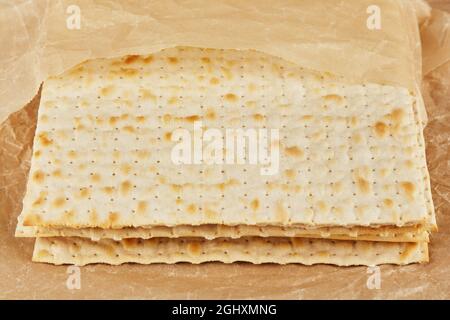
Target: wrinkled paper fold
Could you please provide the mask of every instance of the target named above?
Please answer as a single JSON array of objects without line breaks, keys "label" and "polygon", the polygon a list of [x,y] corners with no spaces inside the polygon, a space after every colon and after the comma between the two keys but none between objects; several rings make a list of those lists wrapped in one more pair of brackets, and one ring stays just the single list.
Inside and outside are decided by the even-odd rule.
[{"label": "wrinkled paper fold", "polygon": [[[448,256],[450,221],[450,188],[448,184],[450,151],[450,115],[448,102],[450,97],[450,63],[449,14],[434,9],[430,11],[421,1],[401,1],[383,0],[375,1],[381,10],[382,30],[366,29],[367,9],[374,1],[361,0],[333,1],[276,1],[245,2],[240,1],[142,1],[140,5],[113,1],[77,1],[43,0],[39,1],[17,1],[16,6],[0,5],[0,36],[2,47],[0,53],[0,123],[13,112],[22,109],[0,125],[0,250],[3,258],[0,264],[0,298],[191,298],[273,298],[277,299],[326,298],[450,298],[450,261]],[[367,279],[374,272],[364,267],[340,268],[329,266],[257,266],[242,264],[227,265],[211,264],[196,266],[183,264],[174,266],[160,265],[147,266],[125,265],[120,268],[102,265],[87,266],[81,269],[81,289],[72,290],[66,286],[69,269],[30,262],[34,240],[13,238],[17,217],[20,212],[28,173],[39,95],[23,108],[36,94],[43,80],[87,59],[132,54],[146,54],[167,47],[183,45],[260,50],[317,70],[333,72],[354,80],[396,84],[414,89],[420,85],[421,71],[420,45],[416,13],[419,17],[423,51],[423,93],[429,119],[425,132],[428,165],[432,182],[433,195],[440,232],[433,234],[429,264],[400,267],[384,266],[380,267],[382,279],[380,291],[367,288]],[[77,5],[80,9],[81,30],[71,30],[66,27],[69,5]]]}]

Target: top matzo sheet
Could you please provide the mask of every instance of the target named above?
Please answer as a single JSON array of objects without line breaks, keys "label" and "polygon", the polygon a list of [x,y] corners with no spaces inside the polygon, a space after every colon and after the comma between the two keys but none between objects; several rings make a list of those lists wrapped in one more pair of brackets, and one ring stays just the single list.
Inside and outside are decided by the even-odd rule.
[{"label": "top matzo sheet", "polygon": [[[414,112],[415,97],[405,88],[373,84],[350,84],[337,77],[304,69],[280,59],[253,51],[220,50],[189,48],[172,48],[150,55],[88,61],[59,76],[48,79],[43,86],[29,180],[23,210],[24,225],[117,228],[130,226],[223,224],[228,225],[300,225],[333,226],[408,225],[433,221],[426,175],[426,164],[420,126]],[[207,153],[208,141],[194,138],[215,137],[226,145],[226,131],[239,128],[251,135],[256,132],[257,147],[251,150],[249,138],[246,151],[253,150],[237,163],[221,161],[206,163],[221,153]],[[177,129],[192,135],[187,145],[192,153],[181,164],[174,160],[174,149],[186,136],[175,134]],[[278,165],[269,156],[250,164],[251,157],[263,151],[272,156],[278,154]],[[270,174],[264,173],[268,157],[273,165]],[[223,152],[223,159],[232,154],[231,147]]]}]

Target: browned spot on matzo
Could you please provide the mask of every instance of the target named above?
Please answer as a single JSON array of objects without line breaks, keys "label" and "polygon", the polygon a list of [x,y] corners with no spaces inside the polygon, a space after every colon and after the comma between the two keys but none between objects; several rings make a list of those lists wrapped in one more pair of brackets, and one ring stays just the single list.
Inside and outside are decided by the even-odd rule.
[{"label": "browned spot on matzo", "polygon": [[231,71],[227,68],[221,67],[221,70],[223,74],[227,80],[231,80],[233,77],[233,75]]},{"label": "browned spot on matzo", "polygon": [[250,204],[251,208],[255,211],[259,209],[260,205],[259,200],[257,199],[253,199]]},{"label": "browned spot on matzo", "polygon": [[107,186],[102,188],[105,193],[109,195],[111,195],[114,191],[114,187],[110,186]]},{"label": "browned spot on matzo", "polygon": [[37,257],[41,259],[44,259],[48,257],[51,257],[51,253],[47,250],[39,250],[37,254]]},{"label": "browned spot on matzo", "polygon": [[398,253],[400,253],[400,258],[402,261],[407,259],[413,252],[416,249],[417,243],[407,243],[403,251]]},{"label": "browned spot on matzo", "polygon": [[235,94],[231,93],[227,93],[224,97],[226,101],[232,102],[236,102],[238,99],[238,98]]},{"label": "browned spot on matzo", "polygon": [[201,118],[197,115],[193,115],[185,117],[185,120],[192,123],[200,119]]},{"label": "browned spot on matzo", "polygon": [[70,72],[71,75],[78,76],[82,74],[85,70],[85,67],[81,65],[74,67]]},{"label": "browned spot on matzo", "polygon": [[201,245],[199,243],[195,242],[192,242],[188,244],[188,252],[193,255],[200,255],[201,251]]},{"label": "browned spot on matzo", "polygon": [[343,187],[342,188],[342,183],[338,181],[339,182],[336,182],[332,183],[331,188],[332,186],[332,190],[334,193],[338,193],[342,191]]},{"label": "browned spot on matzo", "polygon": [[375,132],[378,137],[383,137],[387,135],[388,131],[388,127],[385,123],[380,121],[381,122],[377,122],[374,127]]},{"label": "browned spot on matzo", "polygon": [[141,159],[146,159],[150,156],[150,152],[147,150],[138,150],[136,153],[138,158]]},{"label": "browned spot on matzo", "polygon": [[153,62],[154,58],[152,55],[150,55],[146,57],[143,59],[143,61],[145,64],[149,64]]},{"label": "browned spot on matzo", "polygon": [[121,164],[120,168],[121,172],[125,174],[129,174],[131,172],[132,168],[133,167],[129,164],[126,163],[122,164]]},{"label": "browned spot on matzo", "polygon": [[174,57],[168,57],[168,62],[171,64],[177,64],[178,62],[178,58]]},{"label": "browned spot on matzo", "polygon": [[317,204],[319,211],[323,213],[327,212],[329,208],[327,204],[323,201],[319,201]]},{"label": "browned spot on matzo", "polygon": [[138,74],[138,70],[137,69],[127,68],[121,68],[119,75],[121,75],[125,77],[133,77],[137,75]]},{"label": "browned spot on matzo", "polygon": [[146,117],[144,116],[137,116],[136,118],[136,122],[140,123],[144,123],[146,121]]},{"label": "browned spot on matzo", "polygon": [[395,123],[393,124],[401,124],[402,121],[404,117],[405,113],[402,109],[394,109],[390,115],[391,120]]},{"label": "browned spot on matzo", "polygon": [[358,118],[355,116],[353,116],[349,118],[349,123],[351,127],[355,127],[358,123]]},{"label": "browned spot on matzo", "polygon": [[287,155],[297,157],[301,157],[303,154],[303,150],[296,146],[291,146],[293,147],[289,147],[285,148],[285,151]]},{"label": "browned spot on matzo", "polygon": [[416,189],[415,185],[411,182],[407,181],[405,182],[401,182],[400,185],[403,191],[409,200],[413,200],[415,195]]},{"label": "browned spot on matzo", "polygon": [[171,184],[171,188],[174,192],[178,193],[182,191],[183,190],[183,186],[181,185],[175,184]]},{"label": "browned spot on matzo", "polygon": [[330,102],[342,103],[344,100],[344,98],[343,97],[336,94],[329,94],[323,97],[325,101]]},{"label": "browned spot on matzo", "polygon": [[123,240],[124,247],[129,248],[133,248],[138,246],[140,242],[139,239],[133,238],[128,238]]},{"label": "browned spot on matzo", "polygon": [[219,79],[215,77],[214,77],[212,78],[211,78],[209,82],[211,83],[209,84],[215,85],[219,84]]},{"label": "browned spot on matzo", "polygon": [[121,183],[120,187],[121,193],[122,195],[126,195],[130,192],[132,185],[129,181],[125,181]]},{"label": "browned spot on matzo", "polygon": [[28,214],[24,219],[23,221],[23,225],[26,226],[34,226],[38,225],[42,223],[42,219],[40,215],[38,214]]},{"label": "browned spot on matzo", "polygon": [[171,141],[172,133],[173,132],[166,132],[164,135],[164,139],[167,141]]},{"label": "browned spot on matzo", "polygon": [[359,133],[355,133],[354,135],[353,133],[352,139],[355,144],[360,144],[362,142],[362,138],[360,134]]},{"label": "browned spot on matzo", "polygon": [[38,138],[40,142],[43,146],[48,146],[52,144],[53,142],[52,140],[48,138],[48,134],[45,132],[43,132],[39,134]]},{"label": "browned spot on matzo", "polygon": [[63,215],[64,219],[68,222],[66,223],[72,223],[75,216],[75,212],[72,210],[68,210],[63,213]]},{"label": "browned spot on matzo", "polygon": [[297,175],[296,171],[293,169],[287,169],[286,171],[285,169],[285,174],[288,178],[292,179],[296,177]]},{"label": "browned spot on matzo", "polygon": [[150,90],[146,89],[140,89],[139,92],[142,98],[142,99],[146,100],[150,100],[151,101],[156,102],[156,97]]},{"label": "browned spot on matzo", "polygon": [[260,121],[264,120],[264,116],[260,114],[254,114],[253,116],[254,120],[259,121]]},{"label": "browned spot on matzo", "polygon": [[109,119],[109,124],[113,126],[117,124],[117,123],[120,119],[120,117],[116,116],[111,116]]},{"label": "browned spot on matzo", "polygon": [[191,205],[187,206],[186,211],[191,214],[193,214],[197,212],[197,206],[194,204],[189,204]]},{"label": "browned spot on matzo", "polygon": [[167,102],[169,105],[173,105],[179,102],[179,99],[177,97],[173,96],[169,98]]},{"label": "browned spot on matzo", "polygon": [[383,200],[384,205],[388,208],[392,208],[394,203],[392,199],[387,198]]},{"label": "browned spot on matzo", "polygon": [[109,86],[103,87],[100,91],[100,95],[103,96],[108,96],[112,94],[114,92],[115,88],[115,87],[111,85]]},{"label": "browned spot on matzo", "polygon": [[40,184],[41,182],[42,184],[45,178],[45,176],[44,172],[43,172],[39,170],[38,170],[33,173],[33,181],[35,181],[35,182]]},{"label": "browned spot on matzo", "polygon": [[42,206],[45,202],[46,200],[47,192],[40,192],[40,194],[38,198],[33,202],[32,206],[34,207],[38,207]]},{"label": "browned spot on matzo", "polygon": [[129,125],[122,127],[122,129],[124,132],[133,133],[136,131],[134,127],[130,125]]},{"label": "browned spot on matzo", "polygon": [[124,61],[125,64],[131,64],[135,62],[139,59],[139,56],[137,55],[130,55],[126,57]]},{"label": "browned spot on matzo", "polygon": [[90,175],[90,179],[94,182],[98,182],[102,179],[101,178],[100,174],[96,173],[94,173]]},{"label": "browned spot on matzo", "polygon": [[209,208],[206,208],[205,210],[205,214],[208,218],[213,219],[217,217],[218,215],[219,214],[215,211]]},{"label": "browned spot on matzo", "polygon": [[139,201],[137,209],[137,213],[142,214],[146,212],[148,206],[146,201]]},{"label": "browned spot on matzo", "polygon": [[371,186],[369,182],[363,178],[359,178],[356,180],[357,186],[359,191],[364,194],[368,194],[370,192],[371,188]]},{"label": "browned spot on matzo", "polygon": [[413,169],[415,166],[414,162],[411,160],[406,160],[405,163],[406,168],[411,169]]},{"label": "browned spot on matzo", "polygon": [[80,188],[79,193],[79,197],[81,198],[85,198],[89,197],[90,193],[90,192],[89,188],[83,187],[85,188]]},{"label": "browned spot on matzo", "polygon": [[59,197],[57,198],[52,202],[54,203],[52,203],[55,208],[59,208],[63,206],[64,206],[65,202],[66,204],[66,199],[63,197]]},{"label": "browned spot on matzo", "polygon": [[211,120],[215,120],[216,118],[216,112],[215,114],[214,110],[209,109],[206,113],[205,115],[206,119]]},{"label": "browned spot on matzo", "polygon": [[77,152],[73,150],[70,150],[68,153],[68,157],[72,159],[75,159],[77,156]]}]

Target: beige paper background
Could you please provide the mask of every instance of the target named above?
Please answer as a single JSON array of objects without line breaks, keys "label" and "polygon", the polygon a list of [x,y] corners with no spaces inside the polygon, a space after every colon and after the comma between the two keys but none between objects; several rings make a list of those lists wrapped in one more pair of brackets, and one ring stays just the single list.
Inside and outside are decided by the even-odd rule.
[{"label": "beige paper background", "polygon": [[[355,28],[355,24],[365,23],[365,9],[371,1],[339,1],[342,7],[330,6],[337,1],[299,1],[295,10],[282,0],[274,10],[272,1],[262,1],[258,11],[240,1],[223,1],[218,5],[201,10],[172,3],[167,7],[153,3],[152,10],[145,9],[137,10],[128,5],[116,5],[111,2],[101,2],[87,10],[84,1],[38,1],[34,3],[24,1],[14,9],[0,8],[0,21],[2,25],[0,60],[0,119],[19,109],[34,96],[41,81],[49,74],[55,74],[87,58],[135,53],[145,53],[176,44],[216,47],[255,48],[316,69],[333,71],[352,79],[401,84],[413,88],[418,73],[414,71],[417,47],[413,37],[404,37],[413,28],[410,8],[404,10],[407,16],[395,14],[397,2],[389,0],[375,1],[389,17],[384,19],[382,35],[368,32],[366,28]],[[39,96],[35,97],[27,106],[9,117],[0,127],[0,298],[191,298],[272,298],[276,299],[347,298],[450,298],[450,237],[450,178],[449,162],[450,156],[450,87],[449,16],[434,9],[430,20],[425,9],[421,22],[424,50],[423,69],[426,74],[423,89],[429,120],[426,130],[427,153],[434,199],[440,231],[432,236],[430,264],[403,267],[381,266],[382,285],[380,290],[369,290],[366,285],[368,275],[365,267],[336,268],[332,266],[266,265],[258,266],[242,263],[227,265],[217,263],[139,266],[127,265],[117,267],[98,265],[81,268],[81,290],[70,290],[66,288],[67,267],[39,264],[30,262],[33,243],[32,239],[17,239],[13,237],[17,216],[20,212],[30,160]],[[82,30],[68,32],[65,26],[65,8],[72,3],[80,4],[82,12]],[[323,20],[312,20],[306,9],[322,13]],[[449,6],[448,1],[432,1],[433,5],[446,10]],[[249,23],[242,22],[242,11],[246,13]],[[225,17],[233,19],[233,24],[224,24]],[[299,32],[292,32],[293,26],[299,27]],[[208,30],[209,36],[204,36],[204,30]],[[315,28],[307,27],[314,22]]]},{"label": "beige paper background", "polygon": [[[168,47],[180,45],[199,47],[253,49],[284,58],[309,68],[340,74],[355,81],[366,80],[383,83],[398,84],[414,89],[419,75],[415,66],[420,60],[414,10],[410,0],[352,0],[341,1],[331,0],[311,1],[269,0],[247,1],[238,0],[148,1],[127,1],[51,0],[29,1],[19,0],[16,6],[6,6],[0,10],[2,49],[0,53],[0,123],[10,113],[19,109],[33,97],[42,81],[86,59],[134,54],[146,54]],[[382,29],[377,32],[366,28],[367,8],[376,3],[383,14]],[[77,5],[80,9],[82,27],[78,30],[68,30],[66,21],[69,16],[66,12],[70,5]]]}]

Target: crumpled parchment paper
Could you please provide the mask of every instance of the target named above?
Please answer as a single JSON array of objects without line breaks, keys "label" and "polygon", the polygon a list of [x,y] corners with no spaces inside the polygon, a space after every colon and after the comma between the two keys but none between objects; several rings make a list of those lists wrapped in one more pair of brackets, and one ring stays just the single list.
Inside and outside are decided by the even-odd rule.
[{"label": "crumpled parchment paper", "polygon": [[[436,9],[431,10],[419,0],[412,6],[402,1],[378,0],[382,16],[382,29],[377,31],[366,29],[367,7],[373,4],[373,0],[335,1],[278,1],[275,7],[272,1],[249,2],[228,0],[171,2],[147,1],[139,5],[109,1],[43,1],[18,1],[15,6],[1,5],[0,14],[0,121],[7,118],[0,127],[0,298],[138,298],[186,299],[205,298],[339,299],[350,298],[450,298],[450,191],[450,14]],[[67,282],[75,271],[65,266],[54,266],[30,262],[34,239],[17,239],[13,236],[17,217],[20,212],[28,173],[39,98],[38,89],[43,80],[89,58],[147,53],[176,45],[187,45],[222,48],[255,49],[272,54],[314,69],[330,71],[344,76],[351,81],[369,81],[402,85],[414,89],[421,85],[428,116],[428,124],[425,130],[428,164],[431,176],[434,202],[440,231],[433,235],[430,248],[431,260],[429,264],[400,267],[380,266],[381,287],[370,289],[366,282],[379,270],[362,267],[341,268],[332,266],[264,265],[210,263],[201,265],[124,265],[120,267],[97,265],[80,268],[81,289],[71,289]],[[80,10],[81,29],[67,29],[67,18],[75,12],[67,9],[71,5],[77,5]],[[447,1],[430,1],[433,7],[447,9]],[[420,54],[419,26],[423,48],[423,61]]]}]

